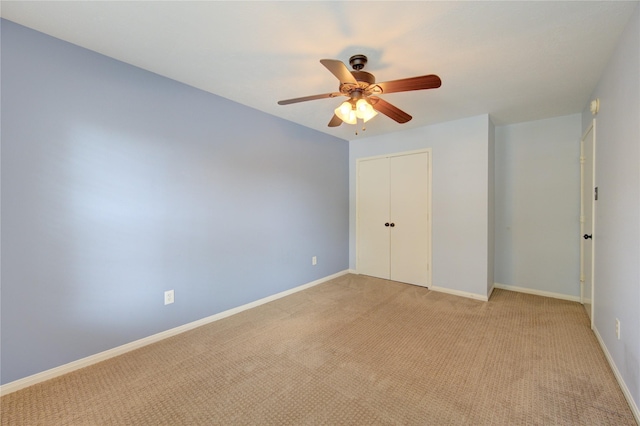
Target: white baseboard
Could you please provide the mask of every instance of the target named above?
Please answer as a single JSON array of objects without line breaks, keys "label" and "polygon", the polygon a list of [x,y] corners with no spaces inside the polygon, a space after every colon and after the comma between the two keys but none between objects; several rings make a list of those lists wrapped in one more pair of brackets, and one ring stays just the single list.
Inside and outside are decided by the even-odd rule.
[{"label": "white baseboard", "polygon": [[5,395],[35,384],[54,378],[128,352],[204,325],[281,298],[317,285],[349,273],[349,269],[334,274],[294,288],[269,296],[247,304],[221,312],[217,314],[155,334],[118,347],[107,350],[27,377],[0,386],[0,395]]},{"label": "white baseboard", "polygon": [[485,295],[476,294],[447,288],[435,286],[430,286],[429,289],[435,291],[449,294],[464,297],[473,299],[487,302],[489,298]]},{"label": "white baseboard", "polygon": [[633,399],[632,395],[621,375],[599,332],[598,332],[597,328],[593,327],[593,331],[602,349],[609,364],[620,387],[629,405],[637,423],[640,425],[640,411],[637,404]]},{"label": "white baseboard", "polygon": [[494,288],[502,289],[510,291],[518,292],[541,296],[548,297],[565,300],[576,302],[581,302],[581,301],[579,296],[573,296],[557,293],[533,289],[494,283]]}]

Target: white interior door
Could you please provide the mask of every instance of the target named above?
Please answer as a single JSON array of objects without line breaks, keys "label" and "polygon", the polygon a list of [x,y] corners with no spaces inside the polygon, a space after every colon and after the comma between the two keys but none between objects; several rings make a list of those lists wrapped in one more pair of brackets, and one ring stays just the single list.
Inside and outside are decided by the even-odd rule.
[{"label": "white interior door", "polygon": [[357,194],[357,268],[359,273],[382,278],[389,279],[390,275],[390,265],[389,261],[390,251],[389,233],[391,228],[389,224],[389,196],[390,192],[389,165],[388,157],[369,160],[358,161]]},{"label": "white interior door", "polygon": [[580,263],[581,267],[580,275],[581,283],[581,300],[590,319],[593,328],[594,281],[594,235],[595,225],[594,221],[595,215],[595,197],[596,193],[595,188],[595,118],[592,124],[585,133],[581,141],[581,224],[580,247],[581,259]]},{"label": "white interior door", "polygon": [[424,286],[428,285],[429,232],[428,223],[428,213],[429,161],[427,152],[414,154],[390,157],[390,219],[392,226],[390,230],[390,279],[397,281]]}]

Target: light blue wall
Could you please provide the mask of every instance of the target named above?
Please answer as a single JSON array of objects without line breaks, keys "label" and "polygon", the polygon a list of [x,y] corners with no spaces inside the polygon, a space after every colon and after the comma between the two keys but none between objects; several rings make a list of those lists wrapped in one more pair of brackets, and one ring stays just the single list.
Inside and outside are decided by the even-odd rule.
[{"label": "light blue wall", "polygon": [[490,273],[488,248],[489,234],[489,139],[491,122],[487,115],[470,118],[424,127],[395,132],[388,135],[350,140],[350,268],[356,269],[356,159],[392,153],[432,148],[432,285],[443,288],[487,297],[487,281]]},{"label": "light blue wall", "polygon": [[[2,87],[2,274],[1,337],[2,383],[7,383],[330,275],[348,268],[348,143],[240,105],[2,20]],[[175,304],[163,306],[163,291],[175,289]],[[318,256],[318,266],[311,266],[311,256]]]},{"label": "light blue wall", "polygon": [[579,271],[580,157],[581,118],[580,114],[496,127],[495,177],[495,237],[495,283],[518,287],[576,297],[580,296]]},{"label": "light blue wall", "polygon": [[[599,199],[596,203],[595,233],[594,316],[595,326],[635,402],[636,410],[640,407],[640,69],[640,5],[635,10],[628,25],[591,98],[600,98],[600,111],[596,117],[596,183],[599,189]],[[582,125],[585,130],[593,119],[586,105]],[[621,340],[615,337],[615,318],[621,320]]]}]

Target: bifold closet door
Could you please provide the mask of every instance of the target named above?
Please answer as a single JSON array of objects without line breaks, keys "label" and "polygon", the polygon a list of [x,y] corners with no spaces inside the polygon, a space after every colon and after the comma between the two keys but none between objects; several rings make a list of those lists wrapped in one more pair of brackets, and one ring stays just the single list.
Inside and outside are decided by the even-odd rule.
[{"label": "bifold closet door", "polygon": [[429,163],[428,152],[359,161],[357,191],[358,226],[357,233],[358,273],[423,286],[428,286],[428,264],[429,246],[428,223],[428,167]]},{"label": "bifold closet door", "polygon": [[424,286],[428,286],[428,252],[429,248],[428,221],[428,153],[423,153],[390,157],[390,190],[389,215],[390,219],[395,226],[390,230],[390,279],[397,281]]},{"label": "bifold closet door", "polygon": [[390,226],[384,226],[389,220],[389,197],[390,193],[389,164],[387,157],[373,160],[360,161],[358,169],[358,198],[357,202],[358,216],[357,246],[358,254],[358,271],[363,274],[381,278],[390,279],[390,243],[389,236]]}]

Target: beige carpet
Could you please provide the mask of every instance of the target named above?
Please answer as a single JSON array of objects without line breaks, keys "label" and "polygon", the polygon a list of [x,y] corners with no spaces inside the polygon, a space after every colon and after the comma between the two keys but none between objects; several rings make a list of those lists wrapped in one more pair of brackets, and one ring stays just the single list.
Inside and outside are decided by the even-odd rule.
[{"label": "beige carpet", "polygon": [[347,275],[312,288],[95,365],[2,397],[1,404],[2,425],[165,425],[304,424],[521,425],[636,425],[633,416],[596,340],[581,304],[496,289],[489,303],[434,292],[418,287],[361,276]]}]

